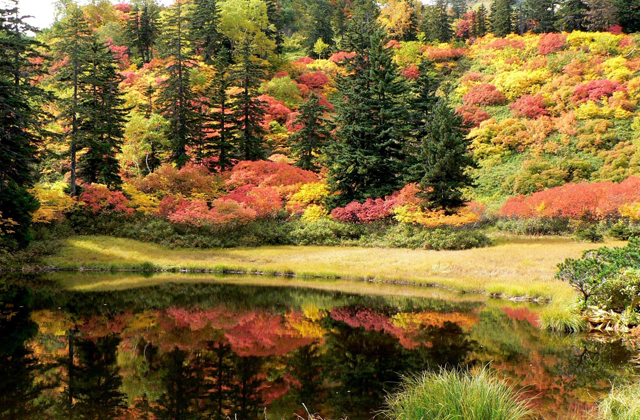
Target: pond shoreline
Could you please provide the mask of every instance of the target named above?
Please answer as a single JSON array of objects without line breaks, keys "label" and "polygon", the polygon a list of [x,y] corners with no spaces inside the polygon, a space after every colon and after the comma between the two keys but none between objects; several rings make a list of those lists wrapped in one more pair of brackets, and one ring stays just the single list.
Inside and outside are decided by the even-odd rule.
[{"label": "pond shoreline", "polygon": [[343,276],[337,275],[299,274],[292,271],[281,271],[247,270],[223,267],[214,269],[196,268],[185,268],[181,267],[169,268],[145,266],[138,267],[88,267],[84,266],[76,267],[38,266],[24,266],[20,268],[0,269],[0,273],[7,272],[37,273],[50,272],[118,272],[143,273],[171,273],[194,274],[219,274],[279,277],[315,280],[342,280],[403,286],[410,286],[442,289],[462,295],[485,295],[492,299],[508,300],[515,302],[527,302],[543,304],[551,303],[552,299],[539,296],[511,296],[501,293],[490,293],[480,290],[461,290],[436,283],[432,283],[395,279],[388,279],[366,276]]}]

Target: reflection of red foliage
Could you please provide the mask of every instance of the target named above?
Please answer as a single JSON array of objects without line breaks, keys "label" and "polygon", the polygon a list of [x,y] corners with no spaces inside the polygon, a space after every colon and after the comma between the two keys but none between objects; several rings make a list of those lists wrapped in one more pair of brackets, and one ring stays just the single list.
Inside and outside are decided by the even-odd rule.
[{"label": "reflection of red foliage", "polygon": [[630,177],[621,183],[608,182],[569,184],[535,193],[527,197],[523,196],[511,197],[499,211],[502,216],[523,218],[542,217],[565,217],[578,220],[584,218],[598,220],[613,216],[618,216],[618,209],[623,204],[640,202],[640,177]]},{"label": "reflection of red foliage", "polygon": [[538,327],[540,320],[539,315],[531,311],[527,308],[511,308],[505,307],[501,308],[507,317],[514,319],[518,321],[525,321],[529,323],[533,326]]},{"label": "reflection of red foliage", "polygon": [[484,121],[490,119],[490,114],[480,108],[475,106],[464,105],[457,108],[456,111],[464,120],[465,124],[469,124],[473,126],[477,127]]}]

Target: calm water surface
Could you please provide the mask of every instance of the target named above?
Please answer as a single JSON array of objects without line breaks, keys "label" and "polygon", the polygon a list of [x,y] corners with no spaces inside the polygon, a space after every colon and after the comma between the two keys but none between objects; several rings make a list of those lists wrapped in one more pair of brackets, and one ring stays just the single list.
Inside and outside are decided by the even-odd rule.
[{"label": "calm water surface", "polygon": [[[299,283],[285,286],[283,280],[162,276],[158,277],[63,274],[0,278],[0,419],[291,419],[308,409],[327,418],[371,419],[384,404],[385,395],[396,390],[401,376],[428,370],[489,364],[512,384],[536,397],[536,409],[547,419],[560,419],[586,410],[615,383],[623,383],[638,373],[631,352],[621,341],[551,334],[536,329],[539,307],[467,296],[431,297],[422,289],[411,289],[424,297],[362,294],[310,289]],[[405,288],[379,288],[379,293],[412,293]],[[346,289],[371,291],[377,286],[353,284]],[[251,281],[272,284],[268,286],[250,285]],[[320,287],[333,287],[325,281]]]}]

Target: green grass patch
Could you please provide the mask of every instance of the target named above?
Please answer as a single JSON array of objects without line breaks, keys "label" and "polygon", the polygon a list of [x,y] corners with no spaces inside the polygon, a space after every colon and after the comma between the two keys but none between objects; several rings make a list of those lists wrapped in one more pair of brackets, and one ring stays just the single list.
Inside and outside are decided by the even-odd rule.
[{"label": "green grass patch", "polygon": [[640,382],[629,386],[613,389],[609,396],[602,401],[599,407],[599,412],[601,420],[640,420]]},{"label": "green grass patch", "polygon": [[503,383],[485,367],[474,374],[454,371],[442,371],[438,373],[425,373],[420,376],[406,379],[402,386],[401,391],[388,397],[387,402],[389,408],[385,412],[389,419],[397,420],[522,420],[530,417],[531,413],[527,405],[527,401],[522,394],[515,391]]}]

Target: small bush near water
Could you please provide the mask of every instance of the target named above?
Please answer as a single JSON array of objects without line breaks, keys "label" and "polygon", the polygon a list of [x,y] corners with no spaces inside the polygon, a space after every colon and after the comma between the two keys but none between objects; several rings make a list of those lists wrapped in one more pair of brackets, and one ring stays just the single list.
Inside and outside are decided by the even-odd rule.
[{"label": "small bush near water", "polygon": [[384,412],[389,418],[395,420],[519,420],[528,419],[531,413],[522,395],[504,384],[487,369],[483,368],[475,374],[455,371],[442,371],[438,373],[428,373],[405,380],[401,390],[397,393],[388,397],[387,403],[389,408]]}]

